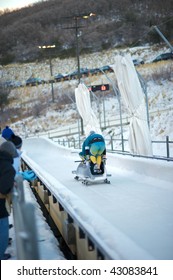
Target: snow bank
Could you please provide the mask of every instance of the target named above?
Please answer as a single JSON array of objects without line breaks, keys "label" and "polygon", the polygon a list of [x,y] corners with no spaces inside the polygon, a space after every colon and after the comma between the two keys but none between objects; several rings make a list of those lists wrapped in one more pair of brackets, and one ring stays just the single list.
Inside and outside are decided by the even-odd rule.
[{"label": "snow bank", "polygon": [[107,156],[109,165],[114,164],[114,167],[125,169],[136,172],[140,174],[156,178],[161,180],[165,180],[171,182],[173,182],[173,162],[167,162],[159,160],[153,159],[143,158],[139,158],[115,154],[108,154]]}]

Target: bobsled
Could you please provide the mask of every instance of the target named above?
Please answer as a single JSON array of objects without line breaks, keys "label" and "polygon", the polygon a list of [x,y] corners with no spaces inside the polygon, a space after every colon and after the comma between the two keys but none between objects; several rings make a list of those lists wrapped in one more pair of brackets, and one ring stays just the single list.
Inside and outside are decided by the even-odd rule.
[{"label": "bobsled", "polygon": [[107,177],[111,176],[111,174],[107,174],[106,168],[105,166],[105,162],[102,161],[100,168],[100,170],[99,174],[97,170],[94,170],[94,164],[90,161],[78,161],[76,162],[80,162],[76,170],[71,172],[76,175],[75,176],[74,179],[78,181],[80,181],[85,185],[91,184],[94,183],[101,183],[99,182],[110,184],[110,182]]}]

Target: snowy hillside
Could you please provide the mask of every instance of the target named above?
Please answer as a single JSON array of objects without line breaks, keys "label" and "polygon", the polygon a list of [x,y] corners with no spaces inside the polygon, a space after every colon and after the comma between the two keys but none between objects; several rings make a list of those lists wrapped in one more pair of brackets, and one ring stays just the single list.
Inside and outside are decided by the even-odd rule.
[{"label": "snowy hillside", "polygon": [[[24,136],[27,130],[27,134],[44,131],[52,130],[69,125],[76,124],[79,117],[76,108],[74,94],[75,89],[77,85],[77,80],[72,80],[56,83],[54,85],[55,104],[51,102],[52,98],[51,93],[51,85],[47,84],[34,87],[23,87],[12,90],[10,95],[11,99],[9,108],[16,108],[17,115],[12,115],[8,114],[8,117],[4,123],[9,125],[20,135]],[[166,47],[154,46],[152,47],[146,46],[125,50],[121,50],[121,53],[125,53],[130,52],[133,59],[140,59],[144,60],[145,64],[135,67],[146,83],[149,107],[149,111],[150,129],[152,140],[164,140],[167,135],[173,138],[173,86],[172,61],[164,61],[156,63],[150,63],[158,54],[169,51]],[[40,77],[46,80],[50,79],[49,61],[40,64],[36,63],[24,65],[12,65],[1,68],[1,80],[17,80],[23,83],[32,75],[36,77]],[[113,119],[119,120],[119,111],[118,102],[112,89],[109,93],[98,93],[97,98],[93,98],[92,106],[97,116],[101,118],[102,123],[106,124]],[[114,63],[114,58],[116,54],[120,53],[116,48],[111,51],[97,53],[80,57],[80,61],[81,67],[94,68]],[[76,69],[76,59],[61,60],[56,59],[52,61],[54,74],[61,73],[70,73]],[[87,85],[106,83],[110,83],[105,75],[98,75],[83,78],[83,82]],[[120,127],[116,127],[111,133],[116,136],[120,136]],[[115,78],[113,72],[106,75],[114,82]],[[128,138],[127,127],[124,127],[124,138]],[[106,136],[110,132],[110,128],[103,132]],[[122,113],[126,116],[127,112],[124,108]]]}]

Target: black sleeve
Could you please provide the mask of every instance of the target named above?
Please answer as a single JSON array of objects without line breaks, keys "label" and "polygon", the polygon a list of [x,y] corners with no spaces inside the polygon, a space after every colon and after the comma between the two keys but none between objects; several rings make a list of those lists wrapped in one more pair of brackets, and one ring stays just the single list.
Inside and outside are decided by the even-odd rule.
[{"label": "black sleeve", "polygon": [[85,150],[85,154],[88,155],[89,155],[89,150],[88,146]]},{"label": "black sleeve", "polygon": [[0,181],[0,193],[4,194],[8,194],[12,189],[14,184],[15,171],[13,167],[14,166],[9,166],[2,174],[1,172]]}]

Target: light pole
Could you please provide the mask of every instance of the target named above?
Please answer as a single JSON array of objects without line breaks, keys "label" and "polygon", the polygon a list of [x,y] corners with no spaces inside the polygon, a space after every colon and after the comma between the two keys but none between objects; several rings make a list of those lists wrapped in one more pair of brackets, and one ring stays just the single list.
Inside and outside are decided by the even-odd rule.
[{"label": "light pole", "polygon": [[[73,17],[75,22],[75,28],[76,44],[76,51],[77,59],[78,75],[78,84],[80,84],[81,75],[80,70],[80,65],[79,52],[79,48],[78,39],[79,35],[78,31],[80,27],[78,24],[78,20],[81,19],[87,19],[92,16],[94,16],[97,14],[91,13],[87,15],[78,15]],[[81,117],[81,133],[83,136],[84,132],[83,124],[83,120]]]},{"label": "light pole", "polygon": [[157,26],[153,26],[154,28],[161,37],[165,42],[168,46],[170,49],[172,53],[173,51],[173,47],[163,34],[158,28]]},{"label": "light pole", "polygon": [[106,73],[101,69],[100,69],[103,74],[104,74],[107,79],[112,85],[115,95],[116,96],[117,96],[118,103],[119,105],[120,121],[121,135],[122,150],[124,153],[124,141],[123,130],[122,115],[122,110],[121,106],[120,93],[119,91],[112,80],[108,77]]},{"label": "light pole", "polygon": [[83,27],[79,26],[78,21],[81,19],[87,19],[93,16],[96,16],[96,14],[92,13],[88,13],[90,14],[84,15],[85,14],[78,15],[71,17],[73,18],[75,22],[75,26],[71,28],[75,28],[76,44],[76,53],[77,59],[78,75],[78,85],[80,82],[81,75],[80,70],[80,66],[79,51],[79,44],[78,42],[79,32],[78,32],[80,28],[81,28]]},{"label": "light pole", "polygon": [[[78,32],[80,28],[84,27],[83,26],[79,26],[79,20],[85,19],[84,20],[97,15],[94,13],[88,13],[90,14],[85,14],[75,15],[67,18],[71,18],[74,19],[75,24],[74,26],[65,28],[66,29],[75,29],[76,46],[76,52],[77,62],[78,78],[78,86],[80,83],[81,76],[80,69],[80,64],[79,47],[79,41],[78,43],[79,32]],[[83,124],[83,120],[81,117],[81,132],[82,136],[84,133]]]},{"label": "light pole", "polygon": [[[53,76],[52,63],[51,56],[49,52],[49,64],[50,68],[51,82],[51,86],[52,100],[53,104],[54,102],[54,90],[52,76]],[[52,49],[56,47],[55,45],[45,45],[41,46],[37,46],[41,49],[45,49],[48,50]]]}]

